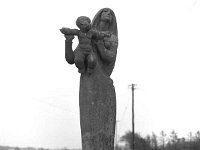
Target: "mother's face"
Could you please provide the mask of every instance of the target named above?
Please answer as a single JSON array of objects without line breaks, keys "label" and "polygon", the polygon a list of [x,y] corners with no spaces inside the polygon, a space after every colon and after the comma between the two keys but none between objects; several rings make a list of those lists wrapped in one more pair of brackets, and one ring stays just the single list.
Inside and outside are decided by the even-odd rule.
[{"label": "mother's face", "polygon": [[109,9],[105,9],[105,11],[104,9],[101,15],[101,19],[102,21],[111,22],[112,20],[112,15],[110,10]]}]

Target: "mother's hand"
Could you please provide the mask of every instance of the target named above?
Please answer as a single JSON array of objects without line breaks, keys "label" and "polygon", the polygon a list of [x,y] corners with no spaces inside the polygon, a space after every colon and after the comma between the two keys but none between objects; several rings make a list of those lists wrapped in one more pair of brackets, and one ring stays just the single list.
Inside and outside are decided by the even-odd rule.
[{"label": "mother's hand", "polygon": [[105,48],[103,40],[98,40],[96,43],[96,44],[98,48],[98,49],[103,50]]},{"label": "mother's hand", "polygon": [[64,35],[67,41],[71,41],[75,38],[74,37],[73,35]]}]

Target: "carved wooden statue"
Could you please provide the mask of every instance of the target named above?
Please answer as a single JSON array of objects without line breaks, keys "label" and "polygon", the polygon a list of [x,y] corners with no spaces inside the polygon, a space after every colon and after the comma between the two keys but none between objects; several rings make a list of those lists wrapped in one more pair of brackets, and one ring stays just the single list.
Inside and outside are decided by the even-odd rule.
[{"label": "carved wooden statue", "polygon": [[[80,81],[79,103],[80,109],[80,119],[82,142],[82,150],[114,150],[114,137],[115,133],[116,113],[116,97],[115,90],[112,79],[110,77],[114,67],[116,58],[118,44],[118,40],[117,25],[116,18],[114,13],[111,9],[107,8],[103,8],[96,14],[91,24],[92,35],[95,34],[95,39],[90,33],[84,31],[84,35],[80,32],[75,29],[75,33],[68,33],[72,31],[64,32],[64,28],[60,30],[65,36],[65,56],[66,60],[70,65],[75,63],[81,74]],[[72,47],[72,42],[74,35],[78,35],[79,39],[79,44],[73,52]],[[90,48],[80,48],[80,44],[83,44],[83,47],[88,44],[83,42],[85,37],[89,41]],[[80,62],[80,54],[77,54],[77,51],[83,51],[80,53],[84,53],[84,58],[83,56]],[[91,63],[93,66],[92,71],[85,71],[91,68],[90,67]],[[95,65],[92,63],[95,62]]]}]

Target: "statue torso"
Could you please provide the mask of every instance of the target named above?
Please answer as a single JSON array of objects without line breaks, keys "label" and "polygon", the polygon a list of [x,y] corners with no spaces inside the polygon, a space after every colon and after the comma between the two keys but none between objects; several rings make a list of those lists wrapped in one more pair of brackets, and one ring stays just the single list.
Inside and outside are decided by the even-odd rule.
[{"label": "statue torso", "polygon": [[87,47],[92,48],[91,45],[92,33],[89,31],[86,33],[80,31],[78,36],[79,42],[79,46],[81,46],[83,48],[89,48]]}]

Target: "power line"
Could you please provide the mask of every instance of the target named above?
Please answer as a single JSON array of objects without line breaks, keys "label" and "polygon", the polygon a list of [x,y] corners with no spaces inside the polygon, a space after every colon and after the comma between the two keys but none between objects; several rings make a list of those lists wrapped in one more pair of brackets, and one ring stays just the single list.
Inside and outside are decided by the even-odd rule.
[{"label": "power line", "polygon": [[118,126],[118,133],[120,133],[122,124],[124,119],[124,117],[128,108],[130,104],[128,103],[124,110],[124,111],[120,120],[117,121],[120,122]]},{"label": "power line", "polygon": [[60,110],[72,113],[78,115],[79,115],[79,113],[72,111],[60,106],[56,105],[55,104],[44,101],[36,99],[36,101],[47,105]]}]

